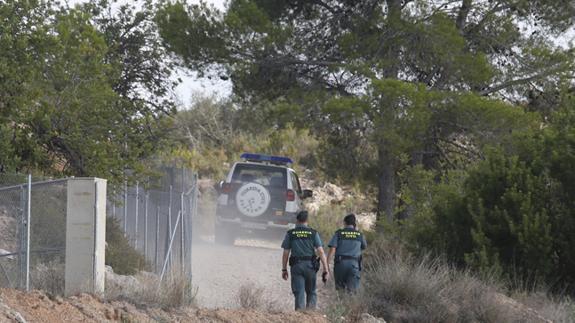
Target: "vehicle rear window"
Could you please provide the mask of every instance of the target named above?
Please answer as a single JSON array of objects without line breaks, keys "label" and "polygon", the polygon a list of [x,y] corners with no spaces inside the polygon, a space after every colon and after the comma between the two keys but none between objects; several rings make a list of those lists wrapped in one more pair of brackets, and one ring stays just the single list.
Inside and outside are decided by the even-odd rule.
[{"label": "vehicle rear window", "polygon": [[252,182],[260,184],[264,186],[279,187],[286,188],[286,169],[277,167],[254,164],[237,164],[232,175],[232,182],[239,183],[243,183]]}]

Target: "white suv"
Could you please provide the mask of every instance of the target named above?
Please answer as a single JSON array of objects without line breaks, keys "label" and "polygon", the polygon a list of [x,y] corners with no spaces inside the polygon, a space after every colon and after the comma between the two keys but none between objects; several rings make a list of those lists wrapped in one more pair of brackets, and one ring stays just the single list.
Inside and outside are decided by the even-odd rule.
[{"label": "white suv", "polygon": [[215,239],[217,243],[233,244],[237,236],[243,233],[258,233],[262,235],[266,232],[271,232],[275,237],[280,230],[283,234],[287,229],[294,228],[296,214],[303,209],[303,200],[312,196],[312,191],[301,189],[297,173],[289,166],[293,163],[291,158],[245,153],[240,156],[244,161],[234,163],[225,180],[218,184],[218,197],[216,215]]}]

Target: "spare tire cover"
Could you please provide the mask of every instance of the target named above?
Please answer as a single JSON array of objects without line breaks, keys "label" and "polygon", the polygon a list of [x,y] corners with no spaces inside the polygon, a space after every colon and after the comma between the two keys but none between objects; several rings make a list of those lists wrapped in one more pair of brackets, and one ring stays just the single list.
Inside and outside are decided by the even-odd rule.
[{"label": "spare tire cover", "polygon": [[271,201],[270,195],[268,190],[263,186],[257,183],[246,183],[238,189],[236,196],[236,205],[240,213],[248,217],[257,217],[263,214],[267,209]]}]

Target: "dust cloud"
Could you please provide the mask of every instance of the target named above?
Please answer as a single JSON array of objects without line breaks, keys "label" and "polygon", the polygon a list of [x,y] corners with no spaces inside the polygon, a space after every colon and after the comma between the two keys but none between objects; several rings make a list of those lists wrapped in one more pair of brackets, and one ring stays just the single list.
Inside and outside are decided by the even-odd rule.
[{"label": "dust cloud", "polygon": [[211,238],[194,241],[192,260],[193,260],[193,285],[198,288],[197,300],[199,306],[210,308],[239,308],[238,292],[243,285],[252,285],[262,289],[264,293],[264,298],[278,310],[289,310],[294,306],[289,282],[281,279],[281,256],[280,241],[237,240],[235,246],[226,246],[214,244]]},{"label": "dust cloud", "polygon": [[[238,293],[241,287],[245,285],[251,285],[262,289],[266,305],[273,304],[271,310],[284,311],[293,310],[294,303],[289,280],[285,282],[281,277],[281,260],[282,252],[280,235],[275,239],[261,239],[253,237],[239,237],[233,246],[215,244],[213,233],[215,213],[215,200],[212,198],[201,201],[198,217],[194,223],[197,229],[192,248],[192,265],[193,285],[198,288],[197,302],[200,307],[211,308],[240,308]],[[322,294],[327,293],[327,288],[321,285],[318,279],[319,306],[323,303]]]}]

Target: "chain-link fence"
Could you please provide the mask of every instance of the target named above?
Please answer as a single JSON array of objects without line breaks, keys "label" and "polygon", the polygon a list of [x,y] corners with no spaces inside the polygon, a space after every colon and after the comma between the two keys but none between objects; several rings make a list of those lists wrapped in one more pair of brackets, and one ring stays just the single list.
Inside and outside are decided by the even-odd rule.
[{"label": "chain-link fence", "polygon": [[55,294],[62,294],[64,289],[64,273],[66,210],[67,197],[66,186],[67,180],[40,180],[24,175],[16,175],[0,174],[0,286],[5,287],[25,289],[42,289]]},{"label": "chain-link fence", "polygon": [[[0,174],[0,287],[18,288],[27,290],[40,289],[56,294],[63,294],[64,290],[66,244],[67,179],[49,180],[37,179],[27,175],[16,175]],[[197,175],[186,170],[166,169],[165,176],[143,185],[139,184],[132,187],[126,187],[118,194],[110,193],[107,205],[107,214],[119,220],[120,224],[133,247],[143,255],[153,271],[162,277],[167,273],[180,272],[191,278],[192,252],[192,219],[197,212],[198,196]]]},{"label": "chain-link fence", "polygon": [[179,272],[191,277],[192,251],[192,219],[197,212],[198,192],[196,174],[184,169],[165,169],[165,175],[154,183],[138,184],[131,187],[124,187],[123,192],[119,193],[111,192],[108,204],[108,215],[117,219],[122,227],[132,246],[144,256],[152,271],[163,277],[166,273]]}]

